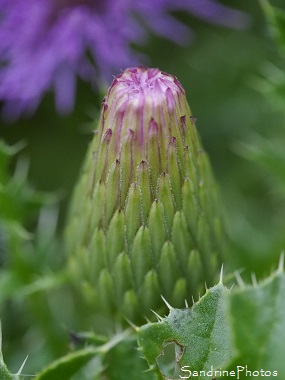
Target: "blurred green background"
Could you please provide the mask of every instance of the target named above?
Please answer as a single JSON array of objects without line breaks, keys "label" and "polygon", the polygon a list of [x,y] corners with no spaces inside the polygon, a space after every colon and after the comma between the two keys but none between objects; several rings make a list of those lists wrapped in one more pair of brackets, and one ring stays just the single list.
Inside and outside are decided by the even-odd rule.
[{"label": "blurred green background", "polygon": [[[248,13],[251,18],[251,24],[247,30],[233,30],[209,25],[186,14],[176,13],[180,18],[194,30],[194,38],[190,45],[182,47],[152,35],[144,47],[133,47],[149,56],[148,65],[176,75],[186,90],[188,100],[193,114],[197,119],[197,126],[204,146],[210,157],[220,189],[225,211],[225,223],[229,238],[229,259],[225,264],[226,270],[242,270],[245,279],[253,272],[259,277],[263,277],[276,267],[281,252],[285,245],[285,201],[285,180],[279,181],[285,171],[284,161],[278,159],[278,151],[282,155],[285,139],[285,127],[284,112],[271,91],[265,92],[264,75],[270,74],[275,66],[284,69],[285,65],[272,38],[258,1],[239,0],[224,2]],[[21,119],[14,123],[1,122],[0,137],[12,145],[24,140],[25,146],[12,161],[9,170],[13,173],[18,161],[28,160],[29,165],[27,181],[37,190],[54,193],[59,197],[59,217],[56,231],[59,241],[62,236],[70,198],[89,142],[98,120],[101,101],[104,94],[95,94],[89,84],[79,81],[75,109],[71,115],[63,118],[55,112],[53,94],[46,95],[36,113],[31,117]],[[34,317],[33,307],[25,309],[24,298],[18,302],[5,302],[0,310],[5,337],[8,341],[6,347],[7,361],[15,372],[15,365],[24,359],[23,351],[27,351],[30,346],[35,354],[34,342],[41,348],[47,342],[40,342],[41,333],[31,330],[19,346],[20,350],[15,354],[17,338]],[[61,324],[76,324],[71,316],[73,307],[68,304],[69,295],[63,291],[53,294],[50,302],[57,306],[49,306],[49,314],[44,315],[47,305],[43,307],[42,315],[35,317],[49,333],[49,339],[59,349],[45,355],[35,364],[31,364],[31,370],[67,349],[61,338],[65,335]],[[50,264],[55,271],[64,264],[64,254],[60,242],[56,248],[50,243],[44,255],[51,255]],[[35,213],[25,221],[28,232],[33,232],[37,226],[37,215]],[[40,256],[31,260],[35,268],[43,261]],[[58,303],[62,298],[66,303],[65,310],[58,310]],[[35,299],[29,302],[35,307],[41,296],[34,294]],[[32,255],[40,255],[42,251],[34,247]],[[276,1],[272,4],[282,6],[282,1]],[[270,149],[277,154],[270,156]],[[55,320],[51,323],[49,319],[51,315]]]}]

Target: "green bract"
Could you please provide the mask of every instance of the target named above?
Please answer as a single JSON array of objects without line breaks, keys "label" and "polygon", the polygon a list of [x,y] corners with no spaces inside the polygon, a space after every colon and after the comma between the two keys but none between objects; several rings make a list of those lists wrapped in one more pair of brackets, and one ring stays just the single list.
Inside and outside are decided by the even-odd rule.
[{"label": "green bract", "polygon": [[115,315],[122,315],[136,322],[151,314],[151,309],[163,313],[162,294],[174,307],[181,307],[187,299],[198,293],[205,282],[212,284],[222,262],[220,205],[208,158],[201,145],[196,131],[195,120],[191,115],[183,88],[176,78],[158,70],[139,67],[127,70],[115,78],[104,101],[98,129],[91,144],[81,176],[74,195],[66,240],[72,273],[85,298],[99,311]]}]

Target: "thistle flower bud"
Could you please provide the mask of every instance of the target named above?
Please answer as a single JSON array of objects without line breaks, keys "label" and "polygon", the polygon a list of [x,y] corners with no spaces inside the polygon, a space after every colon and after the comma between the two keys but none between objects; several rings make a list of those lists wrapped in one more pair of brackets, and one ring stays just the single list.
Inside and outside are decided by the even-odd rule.
[{"label": "thistle flower bud", "polygon": [[160,311],[162,294],[174,307],[181,307],[186,300],[197,294],[206,281],[208,285],[212,284],[221,264],[221,211],[215,184],[206,153],[202,149],[196,130],[195,120],[191,115],[183,88],[175,77],[157,70],[139,67],[128,69],[115,78],[104,100],[98,130],[88,152],[84,168],[74,196],[66,239],[72,272],[83,288],[83,293],[99,311],[123,315],[135,321],[141,320],[150,314],[150,309]]}]

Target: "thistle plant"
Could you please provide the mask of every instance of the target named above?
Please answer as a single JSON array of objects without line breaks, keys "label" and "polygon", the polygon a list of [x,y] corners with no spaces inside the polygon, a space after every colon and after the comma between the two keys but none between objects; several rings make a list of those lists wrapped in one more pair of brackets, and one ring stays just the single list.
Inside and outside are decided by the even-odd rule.
[{"label": "thistle plant", "polygon": [[103,103],[99,125],[87,154],[85,165],[73,199],[66,240],[71,270],[85,297],[101,312],[118,313],[136,321],[149,314],[151,309],[160,311],[162,304],[161,295],[174,306],[181,307],[185,301],[195,295],[205,283],[212,284],[222,262],[221,233],[221,209],[215,184],[207,155],[202,148],[196,129],[195,120],[191,115],[184,89],[175,77],[157,70],[140,67],[127,69],[114,80]]}]

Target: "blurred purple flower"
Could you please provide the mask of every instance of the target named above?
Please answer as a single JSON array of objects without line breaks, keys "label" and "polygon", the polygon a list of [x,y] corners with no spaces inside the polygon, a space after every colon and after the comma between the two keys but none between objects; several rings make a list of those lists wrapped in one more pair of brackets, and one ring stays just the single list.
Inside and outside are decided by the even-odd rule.
[{"label": "blurred purple flower", "polygon": [[62,113],[67,113],[72,110],[75,96],[77,74],[85,80],[101,84],[119,71],[131,66],[139,64],[139,56],[130,49],[130,43],[141,43],[146,39],[148,30],[179,43],[185,43],[190,36],[189,29],[168,13],[173,10],[186,11],[207,21],[232,27],[242,27],[247,20],[241,12],[226,7],[212,0],[24,0],[0,0],[0,57],[1,61],[0,72],[0,97],[3,101],[5,114],[16,117],[24,111],[33,112],[37,107],[44,93],[53,89],[55,93],[57,109]]}]

